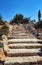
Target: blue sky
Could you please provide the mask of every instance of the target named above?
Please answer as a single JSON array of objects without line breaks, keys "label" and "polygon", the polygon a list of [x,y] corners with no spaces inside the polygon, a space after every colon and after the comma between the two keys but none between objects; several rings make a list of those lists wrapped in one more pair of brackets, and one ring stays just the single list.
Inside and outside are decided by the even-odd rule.
[{"label": "blue sky", "polygon": [[5,20],[9,21],[17,14],[22,14],[26,17],[30,17],[31,15],[31,19],[36,19],[37,21],[38,11],[40,8],[42,14],[42,0],[0,0],[0,13],[2,16],[4,21]]}]

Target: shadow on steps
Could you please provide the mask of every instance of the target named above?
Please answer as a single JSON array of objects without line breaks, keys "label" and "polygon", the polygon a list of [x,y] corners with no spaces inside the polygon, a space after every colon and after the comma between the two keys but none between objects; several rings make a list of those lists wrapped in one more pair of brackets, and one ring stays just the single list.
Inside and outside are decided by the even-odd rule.
[{"label": "shadow on steps", "polygon": [[38,55],[42,57],[42,49],[42,47],[40,51],[41,53],[39,54],[38,52]]}]

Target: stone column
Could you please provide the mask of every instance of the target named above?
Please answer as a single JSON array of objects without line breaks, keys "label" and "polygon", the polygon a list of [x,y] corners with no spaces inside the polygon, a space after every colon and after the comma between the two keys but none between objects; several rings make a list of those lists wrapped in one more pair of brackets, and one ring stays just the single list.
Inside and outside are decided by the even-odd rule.
[{"label": "stone column", "polygon": [[6,35],[2,35],[3,42],[4,48],[4,50],[7,50],[8,40]]}]

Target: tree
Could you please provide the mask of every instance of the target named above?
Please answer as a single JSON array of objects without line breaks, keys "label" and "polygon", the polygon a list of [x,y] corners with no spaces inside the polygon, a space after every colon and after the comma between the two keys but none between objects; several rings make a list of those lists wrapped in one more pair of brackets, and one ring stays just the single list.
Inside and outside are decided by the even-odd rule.
[{"label": "tree", "polygon": [[4,21],[3,23],[2,17],[0,14],[0,25],[6,24],[5,23]]},{"label": "tree", "polygon": [[8,35],[9,31],[9,28],[5,25],[1,27],[3,28],[0,29],[0,35],[1,37],[4,33],[4,35]]},{"label": "tree", "polygon": [[36,29],[42,29],[42,25],[41,14],[40,9],[38,12],[38,21],[35,26]]},{"label": "tree", "polygon": [[38,28],[42,29],[42,21],[41,19],[39,23],[38,21]]},{"label": "tree", "polygon": [[21,14],[16,14],[14,18],[10,21],[11,25],[13,23],[21,23],[23,20],[23,15]]},{"label": "tree", "polygon": [[31,20],[32,25],[33,24],[37,23],[36,22],[35,18],[34,20]]},{"label": "tree", "polygon": [[24,18],[22,23],[26,24],[29,23],[30,20],[29,17],[27,19],[26,17]]},{"label": "tree", "polygon": [[40,21],[41,15],[40,9],[38,12],[38,21]]},{"label": "tree", "polygon": [[10,21],[10,24],[16,23],[17,25],[19,23],[24,24],[25,22],[25,24],[30,22],[30,17],[27,18],[27,17],[24,18],[22,14],[16,14],[14,18]]},{"label": "tree", "polygon": [[34,27],[37,29],[42,29],[42,21],[41,19],[38,23],[37,21]]}]

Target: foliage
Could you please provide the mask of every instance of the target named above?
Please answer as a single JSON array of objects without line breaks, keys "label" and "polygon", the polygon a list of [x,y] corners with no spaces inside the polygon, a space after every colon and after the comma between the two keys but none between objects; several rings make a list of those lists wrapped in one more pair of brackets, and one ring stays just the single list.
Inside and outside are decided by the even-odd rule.
[{"label": "foliage", "polygon": [[26,23],[24,24],[29,23],[30,19],[30,17],[26,18],[27,17],[24,18],[22,23]]},{"label": "foliage", "polygon": [[2,20],[2,16],[0,16],[0,25],[2,25],[6,23]]},{"label": "foliage", "polygon": [[0,41],[2,38],[1,37],[3,34],[8,35],[9,29],[5,24],[6,21],[4,21],[2,20],[2,16],[0,16],[0,26],[1,24],[2,28],[0,28]]},{"label": "foliage", "polygon": [[40,9],[38,12],[38,21],[40,21],[41,15]]},{"label": "foliage", "polygon": [[31,20],[32,25],[33,24],[37,23],[36,22],[35,18],[34,20]]},{"label": "foliage", "polygon": [[35,27],[37,29],[42,29],[42,24],[41,15],[41,11],[39,9],[38,14],[38,22],[36,22]]},{"label": "foliage", "polygon": [[38,29],[42,29],[42,20],[40,21],[35,24],[35,28]]},{"label": "foliage", "polygon": [[4,35],[8,35],[9,31],[9,29],[5,24],[0,30],[0,38],[4,33]]},{"label": "foliage", "polygon": [[10,21],[10,24],[17,23],[15,24],[21,23],[21,24],[25,23],[29,23],[29,21],[30,19],[25,17],[25,19],[22,14],[16,14],[14,18]]}]

